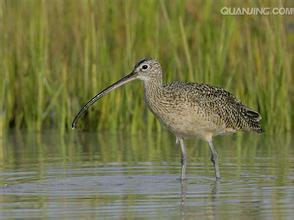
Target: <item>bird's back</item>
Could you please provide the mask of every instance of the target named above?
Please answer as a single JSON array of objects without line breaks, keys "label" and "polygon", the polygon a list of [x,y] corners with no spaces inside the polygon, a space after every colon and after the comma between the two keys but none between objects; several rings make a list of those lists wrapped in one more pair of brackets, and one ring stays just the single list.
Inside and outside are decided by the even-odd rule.
[{"label": "bird's back", "polygon": [[224,129],[235,131],[240,130],[261,132],[263,131],[260,124],[261,117],[259,113],[249,108],[244,105],[234,96],[230,93],[221,88],[216,87],[205,84],[196,83],[175,82],[168,84],[164,85],[164,90],[166,93],[170,93],[174,95],[174,100],[178,99],[182,102],[189,105],[191,109],[199,109],[197,110],[203,114],[203,120],[208,120],[216,126],[222,127]]}]

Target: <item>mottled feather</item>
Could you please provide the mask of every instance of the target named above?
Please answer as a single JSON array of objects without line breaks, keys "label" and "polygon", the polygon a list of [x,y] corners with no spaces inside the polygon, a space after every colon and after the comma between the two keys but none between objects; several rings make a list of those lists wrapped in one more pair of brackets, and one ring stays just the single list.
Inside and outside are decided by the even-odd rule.
[{"label": "mottled feather", "polygon": [[223,122],[227,128],[231,128],[235,130],[243,130],[247,131],[252,130],[258,132],[262,132],[259,122],[261,118],[260,114],[241,103],[237,98],[227,91],[222,88],[217,87],[205,84],[198,83],[172,82],[174,83],[167,84],[163,86],[164,90],[173,93],[175,98],[182,96],[189,103],[196,105],[201,108],[208,114],[213,115],[218,115],[220,120],[215,120],[215,124],[221,125]]}]

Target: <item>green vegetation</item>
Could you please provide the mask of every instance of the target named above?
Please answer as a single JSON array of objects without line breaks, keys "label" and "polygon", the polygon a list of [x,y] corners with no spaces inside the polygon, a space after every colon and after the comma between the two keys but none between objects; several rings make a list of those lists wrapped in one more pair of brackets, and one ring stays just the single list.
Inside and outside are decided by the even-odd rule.
[{"label": "green vegetation", "polygon": [[[176,80],[204,82],[223,87],[237,96],[247,105],[261,112],[265,131],[272,133],[290,131],[292,122],[291,107],[293,99],[290,95],[293,84],[293,23],[290,23],[290,16],[223,16],[220,12],[221,7],[237,7],[233,1],[162,1],[154,0],[138,1],[134,0],[64,1],[55,0],[49,1],[28,0],[24,1],[0,1],[0,130],[11,128],[34,130],[57,128],[63,133],[70,128],[71,122],[82,105],[99,91],[129,72],[138,59],[147,56],[158,58],[162,64],[167,81]],[[144,106],[143,89],[139,82],[134,82],[110,94],[90,109],[78,126],[92,130],[97,129],[117,130],[126,128],[132,132],[145,128],[149,131],[162,129],[159,124]],[[239,3],[238,7],[288,7],[284,1],[262,1],[258,3],[252,1]]]}]

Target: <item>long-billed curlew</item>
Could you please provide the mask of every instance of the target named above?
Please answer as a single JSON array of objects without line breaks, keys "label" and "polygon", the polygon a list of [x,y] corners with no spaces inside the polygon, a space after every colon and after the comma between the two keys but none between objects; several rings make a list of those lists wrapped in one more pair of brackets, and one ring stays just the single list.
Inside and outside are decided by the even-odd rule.
[{"label": "long-billed curlew", "polygon": [[143,59],[137,63],[131,73],[116,82],[99,93],[86,103],[76,116],[72,124],[72,128],[75,128],[79,119],[87,109],[99,99],[113,90],[132,80],[139,79],[144,82],[144,87],[145,101],[150,109],[154,114],[176,137],[176,142],[180,144],[181,148],[181,164],[182,166],[181,179],[185,179],[186,159],[186,148],[184,142],[184,138],[197,136],[208,142],[211,153],[211,160],[214,166],[216,180],[220,178],[218,162],[218,156],[212,142],[213,136],[224,134],[233,133],[240,130],[247,131],[254,131],[259,133],[263,131],[259,123],[261,117],[259,113],[249,108],[244,105],[230,93],[221,88],[216,87],[205,84],[180,82],[174,82],[167,84],[163,84],[162,79],[162,71],[160,63],[154,59]]}]

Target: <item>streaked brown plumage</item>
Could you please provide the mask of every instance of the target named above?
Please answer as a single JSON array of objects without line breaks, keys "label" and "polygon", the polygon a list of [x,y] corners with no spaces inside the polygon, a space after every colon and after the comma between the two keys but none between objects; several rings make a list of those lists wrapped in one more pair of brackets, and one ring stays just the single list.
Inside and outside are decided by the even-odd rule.
[{"label": "streaked brown plumage", "polygon": [[145,90],[145,98],[148,105],[152,112],[174,133],[181,136],[202,136],[201,133],[211,132],[213,136],[221,134],[230,133],[240,130],[261,132],[262,130],[259,124],[261,118],[259,114],[244,105],[231,94],[223,89],[204,84],[177,82],[172,82],[174,83],[164,85],[156,89],[156,85],[151,90],[148,86]]},{"label": "streaked brown plumage", "polygon": [[149,108],[154,114],[176,137],[181,146],[182,152],[182,174],[181,178],[185,179],[186,157],[184,138],[197,136],[208,142],[211,152],[211,160],[214,165],[216,178],[219,179],[220,175],[218,164],[218,157],[213,145],[212,140],[213,136],[224,134],[233,133],[239,131],[249,131],[262,132],[259,122],[262,118],[257,112],[245,106],[236,98],[230,93],[221,88],[216,87],[205,84],[195,83],[175,82],[168,84],[162,84],[162,71],[159,62],[153,59],[143,59],[137,63],[131,73],[102,91],[90,100],[80,111],[73,122],[72,127],[75,128],[77,122],[84,112],[96,101],[114,89],[126,83],[135,79],[140,79],[144,82],[145,100]]}]

